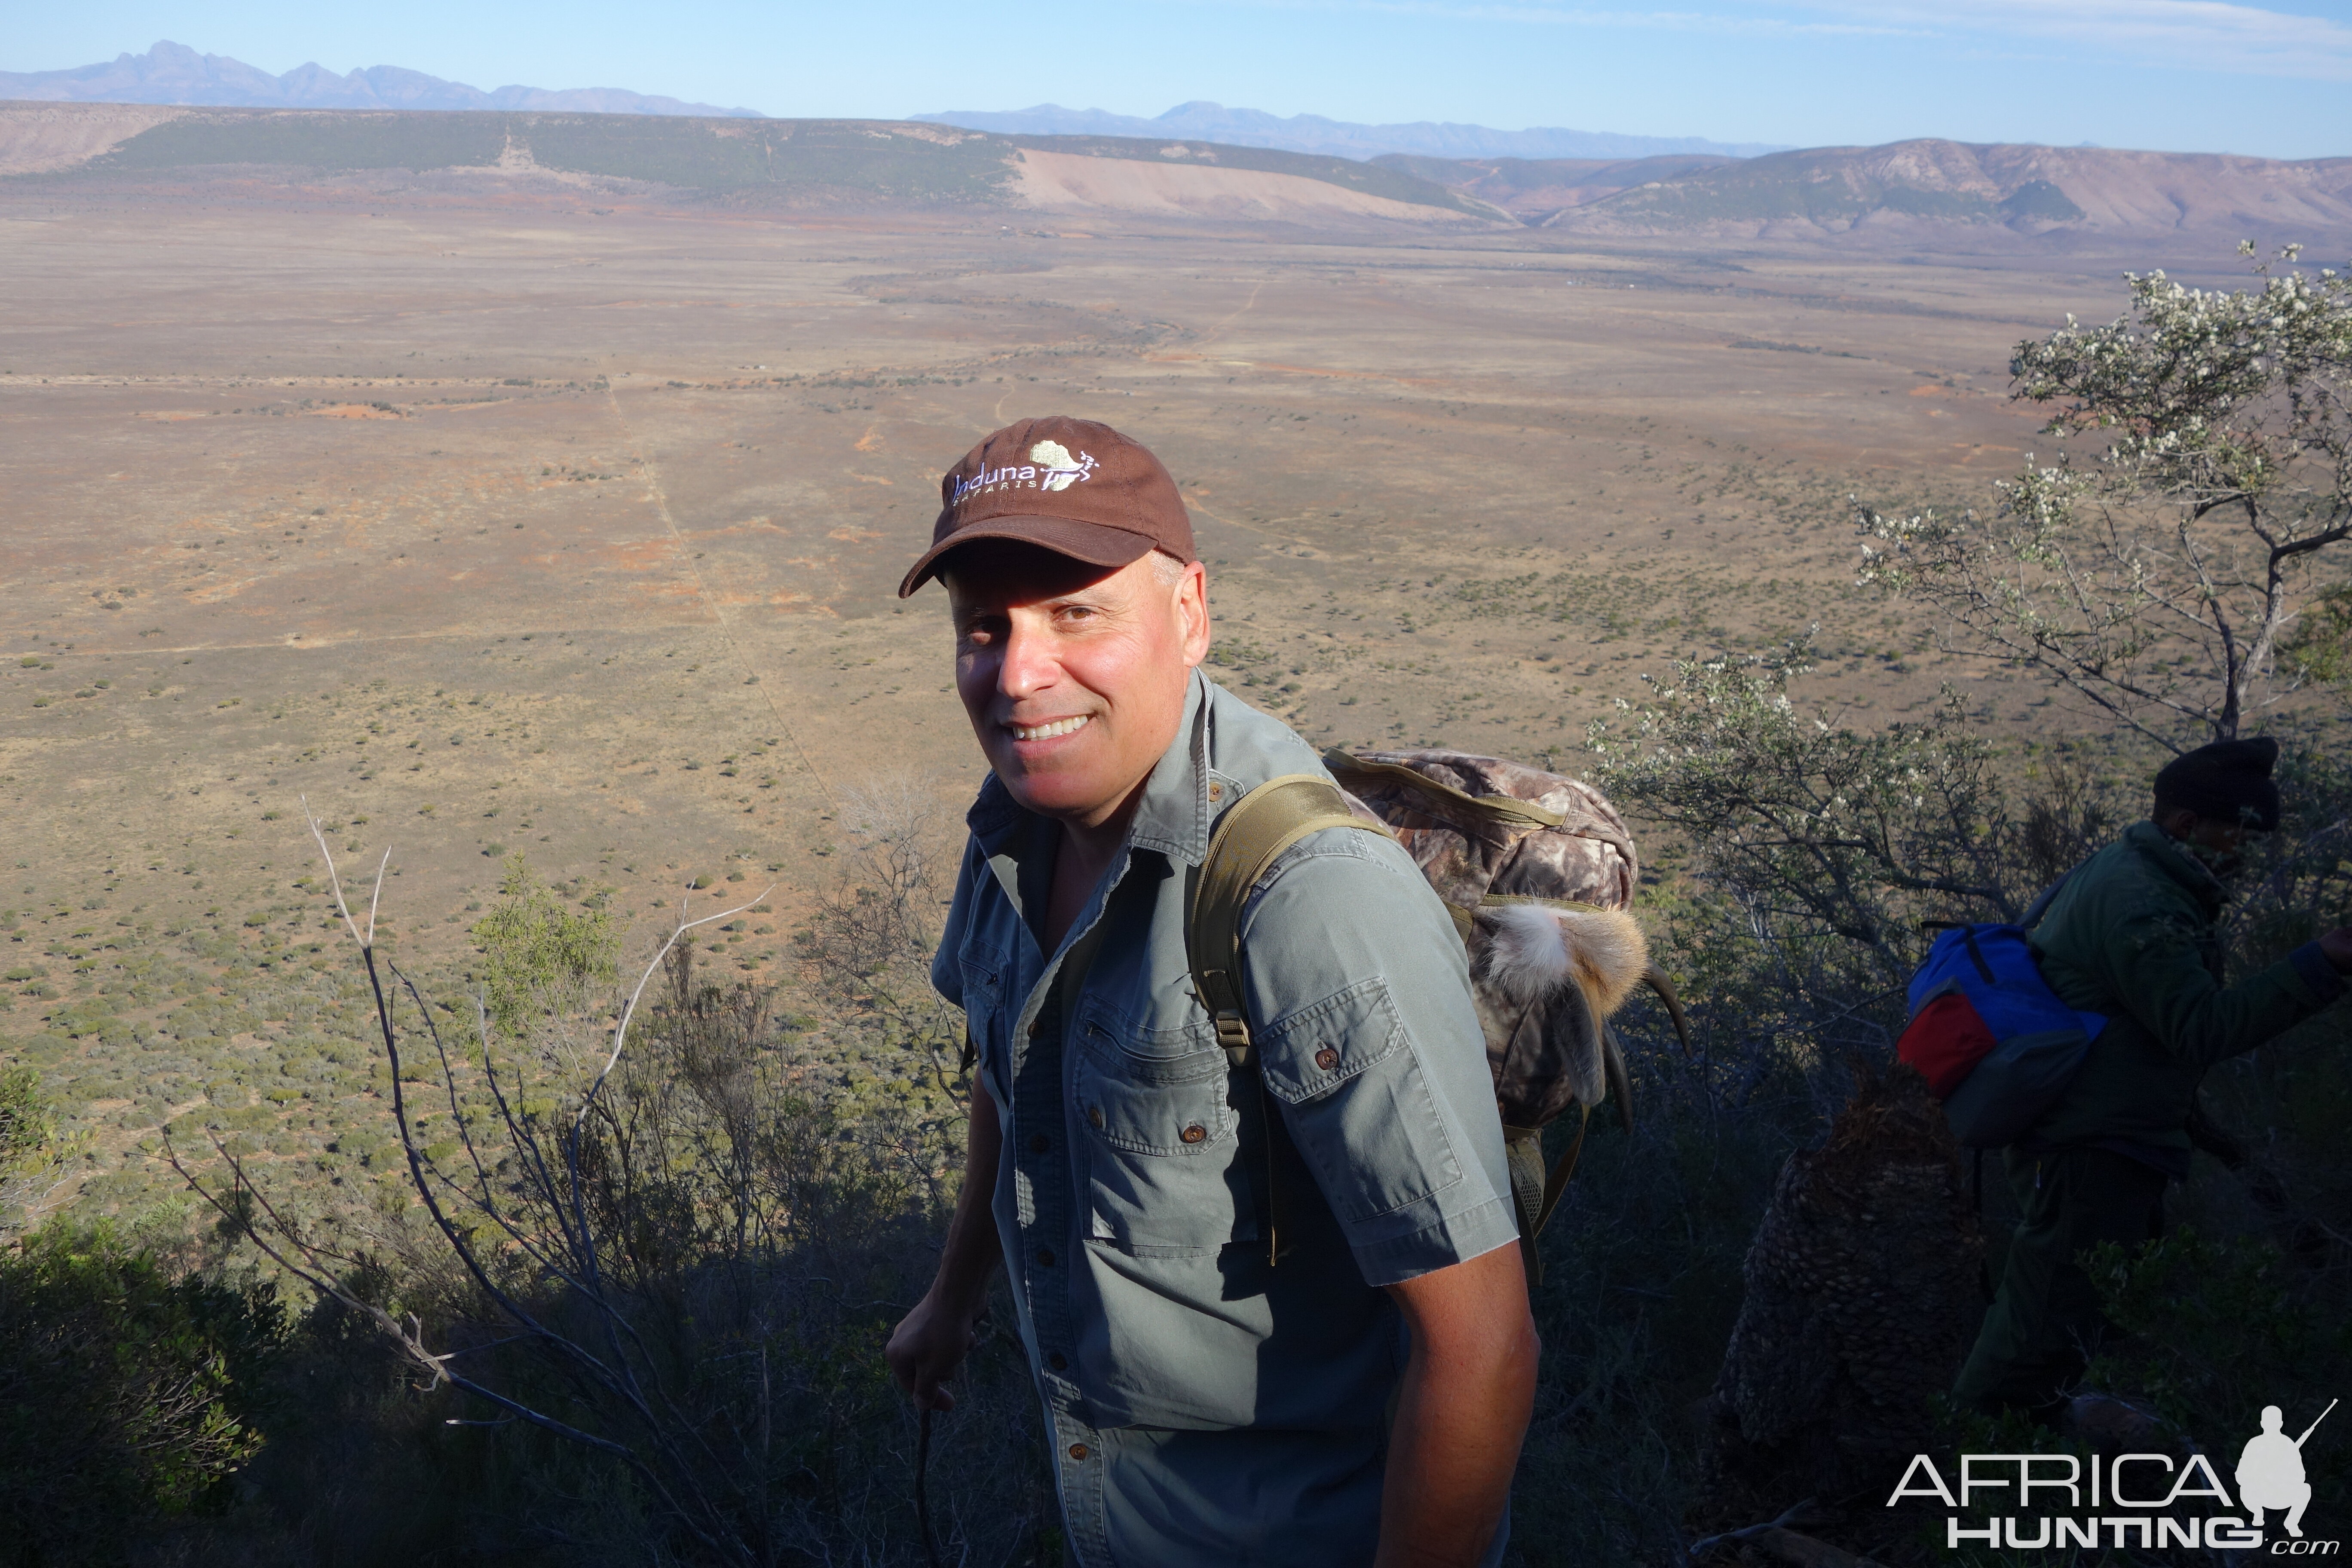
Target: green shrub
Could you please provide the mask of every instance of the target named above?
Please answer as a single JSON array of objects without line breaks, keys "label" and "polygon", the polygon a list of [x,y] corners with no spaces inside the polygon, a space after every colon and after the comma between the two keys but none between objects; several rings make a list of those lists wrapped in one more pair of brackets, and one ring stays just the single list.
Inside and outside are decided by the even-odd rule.
[{"label": "green shrub", "polygon": [[2207,1237],[2193,1227],[2187,1227],[2136,1250],[2103,1243],[2090,1268],[2111,1319],[2129,1335],[2093,1367],[2093,1381],[2120,1392],[2147,1396],[2185,1430],[2216,1436],[2258,1430],[2260,1408],[2296,1392],[2334,1386],[2352,1367],[2352,1321],[2315,1301],[2293,1261],[2255,1237]]},{"label": "green shrub", "polygon": [[240,1291],[199,1276],[173,1279],[156,1259],[104,1221],[84,1227],[60,1220],[0,1255],[0,1518],[12,1521],[0,1535],[0,1563],[32,1568],[125,1562],[138,1536],[162,1520],[222,1510],[230,1500],[229,1479],[259,1446],[253,1387],[284,1336],[283,1313],[268,1286]]},{"label": "green shrub", "polygon": [[616,941],[609,914],[601,911],[575,914],[564,908],[561,899],[532,874],[523,856],[517,854],[508,858],[499,902],[470,929],[483,953],[489,1016],[503,1032],[515,1033],[535,1008],[562,1008],[583,985],[614,977]]}]

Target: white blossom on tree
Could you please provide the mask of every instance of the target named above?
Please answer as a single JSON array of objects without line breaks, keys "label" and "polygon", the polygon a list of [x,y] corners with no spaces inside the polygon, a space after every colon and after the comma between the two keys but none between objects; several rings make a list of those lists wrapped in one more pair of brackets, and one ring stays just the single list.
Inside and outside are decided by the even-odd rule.
[{"label": "white blossom on tree", "polygon": [[2012,660],[2042,672],[2095,711],[2175,749],[2234,736],[2252,716],[2294,690],[2299,667],[2277,659],[2303,605],[2345,575],[2332,547],[2352,538],[2352,279],[2338,269],[2300,270],[2292,246],[2256,269],[2259,289],[2197,290],[2156,273],[2128,275],[2131,311],[2103,328],[2076,325],[2018,346],[2011,365],[2018,397],[2056,408],[2046,430],[2064,443],[2055,460],[2000,486],[2000,503],[1990,520],[1973,514],[1859,515],[1867,536],[1861,580],[1921,599],[1959,635],[1958,649]]}]

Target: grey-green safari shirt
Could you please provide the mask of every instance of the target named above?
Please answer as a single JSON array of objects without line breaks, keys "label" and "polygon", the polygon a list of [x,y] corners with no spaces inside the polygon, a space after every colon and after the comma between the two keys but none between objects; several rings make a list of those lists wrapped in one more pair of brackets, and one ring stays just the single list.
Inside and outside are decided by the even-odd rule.
[{"label": "grey-green safari shirt", "polygon": [[[971,838],[932,978],[964,1010],[1004,1132],[993,1205],[1023,1338],[1041,1392],[1072,1559],[1084,1565],[1363,1564],[1376,1544],[1388,1410],[1408,1350],[1402,1319],[1381,1288],[1515,1242],[1501,1132],[1461,942],[1442,902],[1393,840],[1348,829],[1323,830],[1284,853],[1254,891],[1243,920],[1245,1000],[1263,1077],[1232,1070],[1191,987],[1184,941],[1187,870],[1202,863],[1215,819],[1248,789],[1276,775],[1324,771],[1306,742],[1194,674],[1177,740],[1152,773],[1122,847],[1056,953],[1039,946],[1059,826],[1022,808],[992,775],[968,816]],[[1064,961],[1100,926],[1099,946],[1076,987],[1064,983]],[[1285,1250],[1271,1268],[1261,1238],[1272,1202]]]}]

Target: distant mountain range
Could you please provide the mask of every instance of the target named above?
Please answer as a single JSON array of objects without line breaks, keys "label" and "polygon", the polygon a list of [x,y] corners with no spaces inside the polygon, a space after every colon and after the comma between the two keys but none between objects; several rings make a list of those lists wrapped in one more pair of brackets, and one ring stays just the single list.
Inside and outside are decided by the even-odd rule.
[{"label": "distant mountain range", "polygon": [[1389,153],[1454,159],[1624,160],[1665,154],[1706,154],[1743,158],[1788,150],[1784,144],[1718,142],[1697,138],[1652,137],[1550,128],[1507,132],[1475,125],[1423,121],[1374,125],[1343,122],[1314,115],[1285,117],[1196,100],[1150,119],[1045,104],[1013,111],[952,110],[910,116],[915,120],[1004,134],[1182,138],[1367,160]]},{"label": "distant mountain range", "polygon": [[1183,138],[1009,134],[925,122],[682,117],[525,110],[430,113],[37,101],[0,103],[0,189],[24,180],[142,188],[228,179],[247,193],[278,183],[309,193],[424,191],[497,201],[515,195],[661,205],[681,202],[765,209],[839,205],[961,211],[985,224],[1022,210],[1118,222],[1202,219],[1333,226],[1405,222],[1466,231],[1521,226],[1575,235],[1672,237],[1700,244],[1760,239],[1895,245],[2071,243],[2074,237],[2135,237],[2190,244],[2308,242],[2332,257],[2352,230],[2352,157],[2300,161],[1921,140],[1874,147],[1813,148],[1746,158],[1689,153],[1615,160],[1446,159],[1395,153],[1367,160]]},{"label": "distant mountain range", "polygon": [[[513,84],[488,90],[394,66],[373,66],[341,75],[311,62],[278,76],[228,57],[205,54],[165,39],[144,53],[69,69],[0,73],[0,100],[270,109],[541,111],[763,119],[754,109],[719,107],[608,88],[554,90]],[[1289,117],[1195,100],[1150,119],[1046,104],[1014,111],[953,110],[911,116],[911,120],[1001,134],[1182,139],[1367,161],[1387,153],[1454,159],[1597,160],[1613,162],[1672,154],[1743,158],[1787,150],[1782,144],[1718,142],[1698,138],[1649,137],[1552,128],[1511,132],[1459,123],[1357,124],[1309,114]]]},{"label": "distant mountain range", "polygon": [[756,110],[723,108],[614,89],[552,90],[510,84],[489,91],[396,67],[376,66],[340,75],[310,62],[278,77],[228,57],[200,54],[181,44],[160,40],[144,55],[121,54],[110,62],[61,70],[0,74],[0,100],[301,109],[463,110],[504,110],[760,119]]}]

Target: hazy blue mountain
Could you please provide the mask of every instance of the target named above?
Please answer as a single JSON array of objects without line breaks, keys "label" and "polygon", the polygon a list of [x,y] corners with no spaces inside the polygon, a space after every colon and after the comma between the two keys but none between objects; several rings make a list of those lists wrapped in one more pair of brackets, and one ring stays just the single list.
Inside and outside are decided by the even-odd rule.
[{"label": "hazy blue mountain", "polygon": [[1788,150],[1781,144],[1717,142],[1698,138],[1652,137],[1550,128],[1509,132],[1466,124],[1431,122],[1370,125],[1339,121],[1313,114],[1282,118],[1257,110],[1234,109],[1197,100],[1150,119],[1047,104],[1009,112],[955,110],[913,115],[908,118],[1006,134],[1168,136],[1362,159],[1394,153],[1451,158],[1625,159],[1664,154],[1709,154],[1745,157]]},{"label": "hazy blue mountain", "polygon": [[144,55],[121,54],[110,62],[61,70],[26,73],[0,72],[0,99],[235,107],[369,110],[499,110],[761,118],[757,110],[730,109],[612,89],[552,90],[510,84],[489,92],[398,67],[376,66],[339,75],[312,62],[277,77],[228,57],[203,54],[171,41],[159,41]]}]

